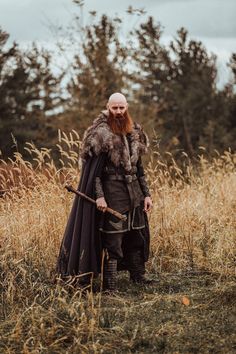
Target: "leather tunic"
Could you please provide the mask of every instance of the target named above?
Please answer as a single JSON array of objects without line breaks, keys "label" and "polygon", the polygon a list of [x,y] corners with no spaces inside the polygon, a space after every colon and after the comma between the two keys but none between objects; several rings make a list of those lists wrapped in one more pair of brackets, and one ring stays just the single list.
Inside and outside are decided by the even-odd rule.
[{"label": "leather tunic", "polygon": [[[96,176],[95,181],[95,193],[97,198],[104,197],[109,207],[122,213],[132,210],[141,204],[146,196],[151,196],[146,182],[144,171],[142,164],[141,158],[140,156],[138,160],[136,166],[132,166],[131,170],[127,173],[121,164],[118,167],[113,164],[106,153],[102,153],[107,155],[104,159],[104,164],[99,175]],[[127,133],[127,138],[129,143],[129,137]]]}]

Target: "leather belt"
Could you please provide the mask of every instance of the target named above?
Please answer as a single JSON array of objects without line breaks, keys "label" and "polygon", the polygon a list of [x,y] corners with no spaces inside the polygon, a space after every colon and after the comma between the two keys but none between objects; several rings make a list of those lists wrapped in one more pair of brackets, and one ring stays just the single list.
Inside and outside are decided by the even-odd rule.
[{"label": "leather belt", "polygon": [[137,179],[137,175],[106,175],[104,179],[107,180],[114,180],[125,181],[126,183],[130,183],[135,180]]}]

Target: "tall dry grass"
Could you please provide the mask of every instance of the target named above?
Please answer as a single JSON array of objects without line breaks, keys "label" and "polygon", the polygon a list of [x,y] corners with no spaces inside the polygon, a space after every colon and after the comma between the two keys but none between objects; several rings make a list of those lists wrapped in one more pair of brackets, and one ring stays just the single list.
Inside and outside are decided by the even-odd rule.
[{"label": "tall dry grass", "polygon": [[[201,154],[193,167],[186,154],[183,154],[184,163],[182,169],[168,152],[165,161],[158,153],[154,152],[146,169],[146,173],[152,194],[154,205],[152,212],[149,216],[152,238],[152,254],[149,266],[151,270],[159,271],[177,271],[186,269],[207,269],[211,271],[230,272],[235,272],[236,220],[235,216],[236,206],[236,155],[227,151],[221,156],[216,157],[210,162]],[[19,260],[31,248],[30,256],[35,263],[39,262],[41,254],[44,258],[44,264],[47,268],[52,270],[55,264],[56,256],[71,206],[73,196],[68,194],[63,187],[66,183],[77,185],[79,178],[79,154],[80,142],[79,137],[74,130],[70,135],[59,132],[59,142],[57,146],[60,155],[56,164],[50,154],[50,149],[37,149],[34,145],[27,143],[25,148],[31,156],[33,163],[23,159],[20,153],[15,153],[15,159],[6,161],[1,160],[0,173],[2,197],[0,201],[1,223],[1,244],[4,249],[10,249]]]},{"label": "tall dry grass", "polygon": [[[108,352],[117,342],[115,333],[123,333],[122,327],[107,331],[104,324],[107,320],[101,310],[101,294],[94,298],[90,292],[84,298],[80,290],[71,292],[70,285],[64,288],[53,283],[55,265],[61,240],[70,210],[73,197],[63,187],[65,183],[78,184],[80,167],[78,163],[80,139],[74,130],[69,136],[59,131],[59,141],[57,146],[59,157],[55,162],[49,149],[39,149],[28,143],[26,148],[34,162],[26,161],[19,152],[15,153],[15,159],[0,162],[0,187],[1,193],[0,204],[1,276],[2,326],[2,349],[7,353],[18,352],[30,353],[46,352],[60,353],[66,348],[70,348],[71,352]],[[149,218],[151,231],[151,256],[146,268],[153,273],[173,272],[179,274],[187,272],[211,272],[226,275],[235,274],[236,249],[236,155],[228,151],[210,161],[201,154],[193,165],[184,153],[181,167],[169,153],[162,157],[154,151],[146,169],[146,173],[151,189],[154,206]],[[113,339],[113,344],[105,339],[108,333]],[[95,339],[98,332],[100,340]]]},{"label": "tall dry grass", "polygon": [[154,198],[154,208],[150,220],[152,231],[152,245],[153,255],[151,262],[153,268],[160,271],[187,270],[206,270],[225,273],[235,273],[236,253],[236,155],[226,151],[222,156],[218,156],[210,161],[200,154],[194,167],[185,154],[182,157],[187,159],[184,172],[170,156],[169,163],[164,164],[157,159],[155,163],[151,161],[147,169]]}]

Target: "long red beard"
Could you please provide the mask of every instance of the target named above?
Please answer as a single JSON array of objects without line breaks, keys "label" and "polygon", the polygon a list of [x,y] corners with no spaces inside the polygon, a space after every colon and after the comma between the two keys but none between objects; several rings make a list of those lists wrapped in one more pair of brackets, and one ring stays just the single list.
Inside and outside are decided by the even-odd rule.
[{"label": "long red beard", "polygon": [[113,114],[109,109],[108,122],[108,123],[113,133],[118,134],[126,134],[131,132],[133,127],[133,121],[127,110],[125,112],[123,115],[113,115]]}]

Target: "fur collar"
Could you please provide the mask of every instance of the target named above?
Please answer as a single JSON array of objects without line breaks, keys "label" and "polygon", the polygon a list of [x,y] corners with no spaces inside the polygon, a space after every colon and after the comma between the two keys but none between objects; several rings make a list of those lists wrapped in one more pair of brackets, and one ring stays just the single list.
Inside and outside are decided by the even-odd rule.
[{"label": "fur collar", "polygon": [[108,156],[117,168],[121,164],[128,173],[131,169],[136,164],[140,155],[147,153],[149,144],[148,138],[146,134],[138,123],[134,123],[133,129],[130,134],[131,150],[129,154],[129,146],[127,138],[125,135],[114,134],[111,130],[107,122],[108,112],[107,110],[104,110],[94,121],[92,125],[85,131],[82,144],[81,152],[81,156],[82,160],[86,160],[90,155],[91,157],[93,153],[97,155],[102,152],[108,152]]}]

